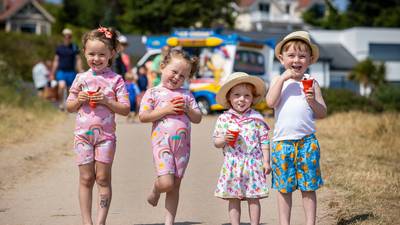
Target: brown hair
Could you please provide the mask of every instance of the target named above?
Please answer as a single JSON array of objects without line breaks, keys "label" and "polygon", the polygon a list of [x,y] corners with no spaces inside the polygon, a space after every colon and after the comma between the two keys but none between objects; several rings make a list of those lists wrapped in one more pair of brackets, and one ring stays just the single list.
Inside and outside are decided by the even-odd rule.
[{"label": "brown hair", "polygon": [[190,78],[197,72],[198,66],[198,58],[196,57],[190,57],[187,53],[182,50],[177,49],[173,48],[174,49],[170,49],[167,51],[163,51],[162,56],[162,58],[160,66],[162,68],[164,68],[171,62],[172,58],[177,58],[185,60],[190,66],[191,64]]},{"label": "brown hair", "polygon": [[[240,83],[236,85],[231,88],[227,93],[225,97],[226,97],[226,99],[230,106],[232,106],[230,102],[229,97],[231,93],[231,90],[235,87],[239,86],[243,86],[247,88],[248,89],[250,89],[253,97],[253,101],[254,99],[254,98],[258,97],[257,90],[256,92],[256,88],[253,84],[249,83]],[[253,103],[252,104],[253,106]]]},{"label": "brown hair", "polygon": [[[118,52],[119,47],[120,43],[119,43],[116,31],[112,28],[99,27],[98,29],[95,29],[85,33],[82,39],[83,48],[85,51],[85,47],[88,40],[97,40],[102,42],[108,47],[110,51],[113,51]],[[108,63],[108,67],[112,65],[112,59],[110,59]]]},{"label": "brown hair", "polygon": [[306,51],[311,55],[312,55],[312,51],[310,46],[305,42],[301,40],[297,39],[293,40],[291,40],[287,42],[283,45],[281,49],[281,53],[288,51],[288,50],[292,45],[295,50]]}]

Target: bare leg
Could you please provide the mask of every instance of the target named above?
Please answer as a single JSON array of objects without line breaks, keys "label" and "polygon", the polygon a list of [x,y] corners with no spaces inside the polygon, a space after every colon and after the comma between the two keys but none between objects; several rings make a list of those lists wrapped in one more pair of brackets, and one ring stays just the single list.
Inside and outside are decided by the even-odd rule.
[{"label": "bare leg", "polygon": [[166,210],[165,221],[165,225],[173,225],[174,223],[178,205],[179,201],[179,193],[181,181],[181,179],[175,177],[174,184],[174,186],[172,190],[166,193],[165,206]]},{"label": "bare leg", "polygon": [[260,221],[260,214],[261,208],[259,199],[248,199],[249,213],[250,221],[251,225],[259,225]]},{"label": "bare leg", "polygon": [[232,225],[240,225],[241,209],[241,203],[239,199],[229,199],[229,215],[230,221]]},{"label": "bare leg", "polygon": [[96,162],[96,181],[98,188],[98,202],[97,223],[95,224],[101,225],[105,225],[108,212],[110,205],[112,195],[111,178],[111,168],[112,164],[107,164],[99,162]]},{"label": "bare leg", "polygon": [[65,101],[67,97],[66,95],[67,91],[66,82],[62,80],[61,79],[58,83],[58,88],[59,104],[59,108],[62,110],[66,109],[65,108]]},{"label": "bare leg", "polygon": [[302,191],[302,198],[303,206],[306,218],[306,225],[315,225],[316,215],[317,201],[316,196],[316,192],[314,191]]},{"label": "bare leg", "polygon": [[92,225],[93,223],[91,216],[92,200],[92,196],[93,188],[95,180],[95,172],[94,163],[88,163],[90,164],[80,165],[79,168],[79,202],[81,211],[82,223],[82,224],[87,225]]},{"label": "bare leg", "polygon": [[292,204],[292,193],[284,193],[278,192],[277,199],[278,197],[278,201],[279,217],[280,225],[289,225],[290,223],[290,219]]},{"label": "bare leg", "polygon": [[152,189],[152,191],[147,198],[148,203],[152,205],[153,207],[157,206],[160,196],[161,193],[163,193],[171,191],[174,187],[174,175],[168,174],[169,175],[165,175],[157,177],[154,183],[154,185]]}]

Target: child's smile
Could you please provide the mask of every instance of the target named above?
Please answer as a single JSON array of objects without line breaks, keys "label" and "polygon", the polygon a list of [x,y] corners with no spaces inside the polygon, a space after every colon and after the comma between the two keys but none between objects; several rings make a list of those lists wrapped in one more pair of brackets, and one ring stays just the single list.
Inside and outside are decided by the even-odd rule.
[{"label": "child's smile", "polygon": [[251,105],[253,101],[253,95],[251,91],[247,86],[243,85],[238,85],[233,87],[230,91],[229,97],[229,101],[233,109],[239,113],[242,113],[246,111]]},{"label": "child's smile", "polygon": [[167,88],[172,90],[175,89],[182,87],[183,84],[185,80],[189,78],[191,67],[192,66],[185,61],[180,59],[172,59],[170,63],[162,68],[161,69],[162,74],[161,77],[161,82],[163,86]]},{"label": "child's smile", "polygon": [[84,50],[88,65],[95,71],[97,72],[102,70],[108,67],[108,63],[109,61],[113,56],[113,52],[102,42],[98,40],[88,40],[85,46],[85,50]]}]

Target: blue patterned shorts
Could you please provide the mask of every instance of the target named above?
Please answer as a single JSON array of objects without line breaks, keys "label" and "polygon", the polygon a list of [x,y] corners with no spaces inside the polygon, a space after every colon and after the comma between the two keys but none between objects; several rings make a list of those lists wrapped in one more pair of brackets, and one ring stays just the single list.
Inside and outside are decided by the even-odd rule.
[{"label": "blue patterned shorts", "polygon": [[314,191],[323,185],[319,163],[320,155],[320,149],[318,141],[313,133],[298,140],[285,140],[272,142],[272,188],[277,190],[282,193],[290,193],[298,189],[302,191]]}]

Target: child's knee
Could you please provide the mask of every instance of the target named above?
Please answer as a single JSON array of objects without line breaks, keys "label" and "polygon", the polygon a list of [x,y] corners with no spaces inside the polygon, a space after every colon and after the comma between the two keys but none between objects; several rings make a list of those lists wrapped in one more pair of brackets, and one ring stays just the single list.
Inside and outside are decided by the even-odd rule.
[{"label": "child's knee", "polygon": [[92,174],[82,174],[84,175],[80,175],[80,184],[85,186],[89,187],[93,185],[95,181],[95,176]]},{"label": "child's knee", "polygon": [[174,179],[159,179],[157,183],[157,188],[159,192],[168,192],[172,191],[175,187],[175,184]]},{"label": "child's knee", "polygon": [[96,174],[96,183],[101,186],[104,186],[105,187],[110,185],[110,177],[106,175],[102,174],[98,174],[97,176]]}]

